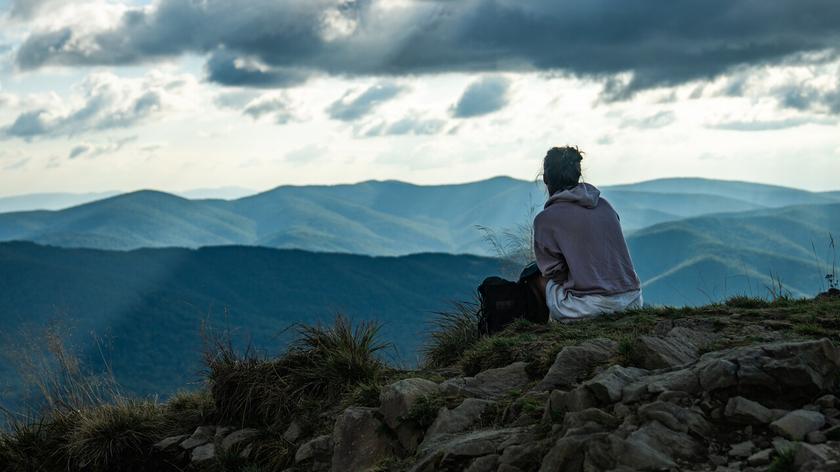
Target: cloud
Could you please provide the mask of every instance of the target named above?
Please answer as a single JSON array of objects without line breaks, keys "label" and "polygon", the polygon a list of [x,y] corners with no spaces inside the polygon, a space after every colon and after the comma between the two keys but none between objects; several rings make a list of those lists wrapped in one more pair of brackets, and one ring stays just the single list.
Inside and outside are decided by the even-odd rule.
[{"label": "cloud", "polygon": [[650,115],[639,118],[632,117],[623,119],[619,125],[620,128],[625,128],[629,127],[643,129],[655,129],[662,128],[674,123],[677,119],[673,111],[661,111]]},{"label": "cloud", "polygon": [[483,78],[472,83],[468,86],[452,109],[453,116],[460,118],[469,118],[489,114],[500,110],[508,104],[509,98],[510,80],[506,78],[497,76]]},{"label": "cloud", "polygon": [[242,113],[256,120],[264,116],[271,116],[277,124],[284,124],[298,119],[293,104],[287,95],[283,93],[269,93],[251,100],[244,108]]},{"label": "cloud", "polygon": [[11,17],[21,19],[31,19],[48,6],[55,6],[63,3],[67,3],[67,0],[11,0],[11,6],[10,13]]},{"label": "cloud", "polygon": [[793,128],[810,124],[825,125],[836,125],[836,120],[822,120],[811,118],[794,117],[790,118],[774,120],[731,121],[727,121],[705,126],[708,128],[733,131],[746,131],[744,132],[779,130]]},{"label": "cloud", "polygon": [[68,155],[68,159],[73,159],[84,156],[90,158],[94,158],[102,155],[116,153],[128,144],[137,140],[137,136],[130,136],[103,144],[97,144],[83,143],[73,146]]},{"label": "cloud", "polygon": [[807,52],[828,50],[837,53],[840,42],[840,4],[835,0],[741,0],[699,0],[658,3],[654,9],[646,0],[572,2],[496,0],[449,1],[443,0],[359,0],[160,0],[150,5],[132,6],[112,25],[93,29],[60,24],[30,34],[16,53],[16,64],[24,70],[50,65],[101,65],[134,64],[191,53],[208,56],[206,67],[209,79],[219,83],[262,87],[295,85],[312,74],[357,76],[410,75],[449,72],[514,71],[554,71],[601,79],[627,74],[622,81],[606,81],[606,99],[625,99],[640,90],[714,77],[739,66],[753,66],[784,62]]},{"label": "cloud", "polygon": [[445,120],[431,118],[427,119],[414,115],[410,115],[398,120],[390,123],[382,122],[367,129],[363,134],[364,137],[394,136],[405,135],[434,135],[440,133],[446,124]]},{"label": "cloud", "polygon": [[88,76],[78,88],[80,95],[69,99],[69,106],[62,101],[54,102],[49,105],[24,111],[10,124],[0,129],[0,138],[18,138],[29,140],[46,137],[71,136],[85,132],[129,127],[145,121],[161,113],[172,96],[177,94],[187,80],[180,76],[172,77],[154,71],[142,78],[121,78],[111,73],[95,73]]},{"label": "cloud", "polygon": [[776,88],[773,92],[781,107],[804,111],[825,114],[840,115],[840,78],[833,86],[826,86],[822,87],[807,83],[790,83]]},{"label": "cloud", "polygon": [[406,90],[405,86],[400,85],[393,83],[378,83],[370,87],[360,94],[351,99],[353,91],[348,91],[338,100],[334,102],[328,107],[326,111],[331,118],[343,121],[354,121],[368,114],[381,104],[396,97],[401,93]]}]

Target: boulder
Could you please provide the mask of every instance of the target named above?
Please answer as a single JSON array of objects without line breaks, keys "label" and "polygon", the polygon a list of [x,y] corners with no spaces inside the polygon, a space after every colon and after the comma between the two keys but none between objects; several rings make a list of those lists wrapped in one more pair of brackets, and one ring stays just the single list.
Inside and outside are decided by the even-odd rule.
[{"label": "boulder", "polygon": [[770,464],[773,452],[774,452],[772,448],[767,448],[769,449],[764,449],[753,454],[747,458],[747,464],[754,466],[762,466]]},{"label": "boulder", "polygon": [[318,462],[326,462],[330,459],[332,447],[332,435],[328,434],[319,436],[303,444],[297,449],[294,460],[297,464],[314,458]]},{"label": "boulder", "polygon": [[259,434],[258,430],[250,428],[245,428],[243,429],[237,430],[227,435],[221,442],[221,447],[223,451],[227,451],[240,444]]},{"label": "boulder", "polygon": [[691,436],[686,433],[673,430],[654,420],[646,423],[627,437],[628,441],[646,445],[650,448],[657,451],[670,458],[675,458],[683,460],[695,462],[704,459],[706,455],[706,449],[701,443]]},{"label": "boulder", "polygon": [[442,383],[441,387],[445,393],[488,399],[497,399],[516,389],[520,389],[527,385],[530,381],[526,370],[527,364],[523,362],[516,362],[505,367],[483,371],[474,377],[460,377],[447,380]]},{"label": "boulder", "polygon": [[443,462],[465,463],[472,458],[495,454],[508,447],[533,440],[532,436],[525,434],[526,428],[506,428],[497,430],[483,430],[459,434],[440,434],[430,441],[424,441],[418,449],[417,455],[420,459],[412,470],[424,470],[430,464],[437,464]]},{"label": "boulder", "polygon": [[732,445],[727,455],[734,457],[739,458],[747,458],[751,456],[755,446],[752,441],[745,441]]},{"label": "boulder", "polygon": [[604,363],[617,354],[617,342],[604,338],[599,338],[586,341],[578,345],[564,347],[557,355],[554,362],[543,379],[533,390],[546,391],[556,389],[568,389],[588,377],[595,367]]},{"label": "boulder", "polygon": [[453,409],[441,408],[435,420],[432,424],[426,431],[424,440],[429,440],[441,434],[448,434],[461,432],[467,430],[479,421],[486,410],[496,404],[494,401],[475,398],[467,398],[459,405]]},{"label": "boulder", "polygon": [[838,452],[833,448],[825,444],[815,445],[804,443],[797,443],[794,459],[794,464],[795,470],[808,471],[815,470],[820,466],[838,458]]},{"label": "boulder", "polygon": [[712,428],[705,418],[702,413],[697,407],[691,408],[686,408],[670,402],[656,401],[640,407],[637,412],[640,419],[644,421],[653,420],[657,421],[672,430],[685,433],[690,432],[696,436],[707,437],[711,434]]},{"label": "boulder", "polygon": [[731,421],[743,424],[766,424],[771,422],[773,418],[773,414],[771,410],[758,403],[743,397],[738,396],[730,398],[724,411],[724,415]]},{"label": "boulder", "polygon": [[410,378],[395,382],[383,388],[380,393],[380,406],[379,410],[386,424],[392,429],[396,429],[403,417],[407,415],[413,405],[421,398],[436,394],[441,390],[437,383],[421,378]]},{"label": "boulder", "polygon": [[176,436],[168,437],[154,444],[154,448],[161,450],[165,450],[170,448],[180,443],[186,439],[189,436],[185,434]]},{"label": "boulder", "polygon": [[193,449],[190,456],[191,462],[196,463],[201,463],[209,461],[215,459],[215,445],[212,443],[209,443],[196,447]]},{"label": "boulder", "polygon": [[499,456],[498,454],[492,454],[480,457],[473,460],[464,472],[496,472]]},{"label": "boulder", "polygon": [[304,433],[303,429],[300,424],[296,421],[292,421],[283,434],[283,438],[290,443],[296,443],[300,440]]},{"label": "boulder", "polygon": [[796,441],[802,441],[809,432],[820,430],[825,424],[825,417],[821,413],[807,410],[794,410],[783,417],[771,423],[770,428],[776,433],[789,439]]},{"label": "boulder", "polygon": [[698,359],[700,348],[708,344],[714,340],[714,335],[699,330],[682,327],[672,328],[665,336],[639,336],[637,348],[641,358],[641,367],[648,369],[659,369],[680,366],[690,363]]},{"label": "boulder", "polygon": [[332,462],[332,470],[339,471],[364,470],[373,466],[383,460],[393,456],[396,448],[393,439],[386,434],[384,424],[377,416],[377,408],[352,407],[347,409],[338,416],[334,426],[332,438],[333,449]]},{"label": "boulder", "polygon": [[557,390],[552,391],[546,404],[546,410],[543,418],[548,421],[552,421],[556,418],[560,417],[567,412],[581,411],[588,408],[596,406],[598,402],[593,393],[586,386],[580,386],[568,392]]},{"label": "boulder", "polygon": [[588,434],[613,430],[619,426],[620,422],[616,417],[604,411],[597,408],[590,408],[582,411],[567,413],[564,418],[563,427],[565,432],[564,436]]},{"label": "boulder", "polygon": [[180,445],[183,449],[191,449],[206,444],[214,439],[216,428],[215,426],[199,426],[190,437],[183,441]]},{"label": "boulder", "polygon": [[619,365],[613,365],[584,384],[601,403],[613,403],[621,400],[624,387],[638,380],[648,372],[644,370],[632,367],[623,367]]},{"label": "boulder", "polygon": [[646,438],[634,437],[630,437],[623,439],[615,435],[610,436],[611,451],[617,463],[632,470],[671,470],[675,468],[676,464],[673,459],[666,454],[652,447],[646,442]]}]

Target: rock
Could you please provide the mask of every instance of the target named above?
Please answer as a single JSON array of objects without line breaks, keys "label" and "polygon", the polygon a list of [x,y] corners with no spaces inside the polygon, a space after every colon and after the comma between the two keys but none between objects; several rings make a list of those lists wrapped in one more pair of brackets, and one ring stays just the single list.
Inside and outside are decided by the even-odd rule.
[{"label": "rock", "polygon": [[227,451],[245,441],[259,434],[258,430],[250,428],[245,428],[233,432],[225,437],[221,442],[221,447],[223,451]]},{"label": "rock", "polygon": [[738,381],[737,374],[738,368],[736,364],[727,359],[711,357],[707,357],[714,352],[703,356],[693,370],[697,372],[699,382],[703,390],[708,391],[712,391],[737,385]]},{"label": "rock", "polygon": [[418,449],[417,455],[420,459],[414,469],[423,470],[419,467],[432,462],[437,462],[449,460],[460,460],[497,453],[501,449],[529,440],[530,436],[523,435],[524,428],[507,428],[498,430],[483,430],[460,434],[441,434],[431,441],[424,441]]},{"label": "rock", "polygon": [[674,370],[655,374],[643,377],[639,381],[629,384],[623,389],[622,396],[622,401],[626,403],[639,401],[652,394],[660,394],[666,392],[680,392],[693,395],[699,393],[701,389],[697,374],[692,369],[686,368]]},{"label": "rock", "polygon": [[553,421],[568,412],[580,411],[597,405],[598,402],[590,390],[584,386],[580,386],[568,392],[556,390],[552,391],[546,404],[546,411],[543,419],[549,421]]},{"label": "rock", "polygon": [[665,336],[641,336],[638,340],[638,347],[641,358],[641,367],[648,369],[659,369],[684,365],[697,360],[699,356],[699,349],[708,344],[714,339],[713,335],[698,330],[681,327],[672,328]]},{"label": "rock", "polygon": [[523,472],[523,470],[519,468],[509,464],[500,464],[496,472]]},{"label": "rock", "polygon": [[797,441],[803,440],[808,433],[818,430],[824,426],[825,422],[825,418],[821,413],[805,410],[794,410],[783,417],[771,423],[770,428],[776,433],[789,439]]},{"label": "rock", "polygon": [[830,461],[837,453],[832,451],[830,447],[824,444],[819,445],[815,445],[804,443],[797,443],[794,459],[794,467],[798,470],[806,471],[815,470],[817,467]]},{"label": "rock", "polygon": [[637,414],[643,420],[656,420],[672,430],[685,433],[689,431],[698,436],[705,437],[709,436],[711,432],[711,426],[706,420],[701,411],[696,410],[692,408],[685,408],[670,402],[658,401],[639,407]]},{"label": "rock", "polygon": [[666,454],[652,447],[644,441],[644,438],[635,438],[631,436],[624,440],[614,435],[609,437],[611,442],[613,454],[619,464],[629,467],[633,470],[670,470],[676,467],[676,463]]},{"label": "rock", "polygon": [[500,465],[504,464],[514,466],[524,470],[532,470],[537,469],[542,460],[543,452],[543,447],[541,443],[536,443],[532,442],[527,444],[515,445],[510,446],[504,449],[503,453],[498,461]]},{"label": "rock", "polygon": [[827,442],[827,437],[823,432],[819,431],[810,431],[805,437],[806,442],[813,444],[821,444]]},{"label": "rock", "polygon": [[615,417],[597,408],[591,408],[578,412],[570,412],[565,415],[563,424],[565,433],[564,436],[579,435],[586,435],[599,432],[611,431],[618,427],[621,422]]},{"label": "rock", "polygon": [[783,454],[794,449],[795,443],[788,440],[780,437],[776,437],[771,441],[774,451],[778,454]]},{"label": "rock", "polygon": [[183,441],[180,445],[183,449],[192,449],[198,446],[200,446],[212,441],[215,435],[216,430],[215,426],[199,426],[190,437]]},{"label": "rock", "polygon": [[773,449],[767,448],[769,449],[764,449],[753,454],[747,458],[747,463],[752,466],[761,466],[770,464],[771,460],[771,457],[773,453]]},{"label": "rock", "polygon": [[393,440],[385,434],[383,422],[377,417],[375,408],[357,407],[352,407],[347,409],[338,416],[334,426],[332,438],[333,449],[332,462],[332,470],[341,471],[364,470],[373,466],[383,460],[393,456],[395,448]]},{"label": "rock", "polygon": [[648,372],[644,370],[632,367],[624,367],[617,365],[613,365],[584,384],[601,403],[613,403],[621,400],[624,387],[638,380]]},{"label": "rock", "polygon": [[745,424],[766,424],[772,421],[773,414],[769,409],[758,403],[739,396],[730,398],[726,406],[724,414],[729,419],[734,422]]},{"label": "rock", "polygon": [[556,389],[568,389],[586,378],[596,366],[603,364],[616,355],[617,349],[617,342],[608,339],[598,338],[583,342],[579,345],[564,347],[557,355],[554,362],[543,379],[533,390],[546,391]]},{"label": "rock", "polygon": [[[573,436],[560,438],[543,458],[539,471],[544,472],[571,471],[578,471],[583,469],[583,462],[585,458],[585,450],[587,441],[592,439],[594,436]],[[601,436],[606,436],[606,433],[601,433]]]},{"label": "rock", "polygon": [[436,394],[441,390],[437,383],[421,378],[411,378],[398,381],[383,388],[380,393],[380,406],[379,410],[386,424],[393,429],[396,429],[403,417],[407,415],[411,408],[420,398]]},{"label": "rock", "polygon": [[303,429],[297,421],[292,421],[283,434],[283,438],[290,443],[296,443],[300,440],[303,435]]},{"label": "rock", "polygon": [[743,441],[745,442],[738,443],[731,446],[728,455],[733,457],[740,458],[747,458],[752,455],[752,452],[755,447],[754,443],[751,441]]},{"label": "rock", "polygon": [[482,416],[489,407],[495,405],[494,401],[472,398],[466,398],[460,405],[453,409],[442,408],[439,412],[435,420],[425,433],[425,440],[429,440],[441,434],[448,434],[461,432],[467,430],[480,420]]},{"label": "rock", "polygon": [[489,455],[480,457],[473,460],[464,472],[496,472],[498,460],[500,456],[496,454],[491,454]]},{"label": "rock", "polygon": [[[326,459],[331,455],[332,443],[332,435],[327,434],[325,435],[319,436],[305,443],[298,448],[295,455],[295,463],[300,463],[312,459],[322,458]],[[327,462],[325,460],[320,462]]]},{"label": "rock", "polygon": [[516,362],[505,367],[483,371],[474,377],[455,378],[444,381],[441,386],[444,392],[450,394],[456,394],[487,399],[498,399],[513,390],[522,388],[530,382],[526,369],[527,364],[523,362]]},{"label": "rock", "polygon": [[228,434],[232,432],[236,428],[229,427],[225,427],[217,426],[214,436],[214,443],[217,443],[224,439]]},{"label": "rock", "polygon": [[191,453],[191,462],[196,463],[200,463],[212,460],[215,458],[215,445],[212,443],[208,443],[194,448]]},{"label": "rock", "polygon": [[838,400],[835,396],[830,394],[827,394],[817,399],[815,403],[823,410],[831,408],[835,408],[840,405],[838,404]]},{"label": "rock", "polygon": [[824,431],[824,434],[828,441],[829,440],[840,440],[840,425],[836,425]]},{"label": "rock", "polygon": [[155,444],[154,443],[154,448],[161,450],[165,450],[170,448],[180,443],[189,436],[185,434],[176,436],[168,437],[162,440]]},{"label": "rock", "polygon": [[661,453],[670,458],[675,458],[690,461],[697,461],[705,457],[706,451],[704,446],[691,436],[683,432],[675,431],[666,427],[659,422],[654,420],[647,423],[629,435],[627,439],[634,442],[645,445]]}]

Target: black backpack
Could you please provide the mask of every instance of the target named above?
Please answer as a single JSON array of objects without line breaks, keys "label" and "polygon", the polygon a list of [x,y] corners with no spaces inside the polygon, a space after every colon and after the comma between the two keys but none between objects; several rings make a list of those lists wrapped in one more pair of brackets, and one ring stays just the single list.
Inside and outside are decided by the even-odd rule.
[{"label": "black backpack", "polygon": [[524,269],[517,282],[510,281],[499,277],[493,276],[486,278],[478,288],[480,304],[479,331],[485,334],[493,334],[502,330],[516,319],[523,318],[536,323],[547,323],[549,316],[548,309],[543,298],[538,295],[536,278],[540,273],[533,262]]}]

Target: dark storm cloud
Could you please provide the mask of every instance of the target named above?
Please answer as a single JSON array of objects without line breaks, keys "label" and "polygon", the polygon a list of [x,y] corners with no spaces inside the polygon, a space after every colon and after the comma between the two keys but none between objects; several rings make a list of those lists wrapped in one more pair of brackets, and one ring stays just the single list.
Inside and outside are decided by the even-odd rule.
[{"label": "dark storm cloud", "polygon": [[819,88],[815,86],[807,84],[790,84],[779,87],[774,92],[779,104],[783,107],[804,111],[840,115],[840,77],[834,87],[828,88]]},{"label": "dark storm cloud", "polygon": [[344,121],[354,121],[368,114],[381,104],[396,97],[401,93],[406,90],[406,87],[392,83],[383,83],[379,84],[375,84],[353,99],[347,99],[352,92],[348,92],[340,99],[332,103],[326,110],[329,116],[334,119]]},{"label": "dark storm cloud", "polygon": [[505,107],[508,103],[509,98],[508,94],[510,86],[510,81],[503,77],[485,77],[469,85],[453,108],[452,111],[453,116],[460,118],[467,118],[479,116],[495,112]]},{"label": "dark storm cloud", "polygon": [[[381,8],[375,0],[163,0],[153,8],[130,10],[115,28],[90,34],[66,28],[32,33],[17,52],[16,63],[25,70],[50,65],[131,64],[190,52],[210,55],[207,66],[208,78],[219,83],[256,86],[288,86],[313,73],[348,75],[394,75],[465,71],[504,71],[545,70],[606,79],[628,71],[628,77],[607,82],[604,99],[624,100],[638,90],[716,76],[736,66],[776,63],[806,51],[837,50],[840,43],[840,3],[835,0],[696,0],[676,1],[654,0],[524,1],[516,0],[417,1],[406,7]],[[241,67],[253,59],[260,67]]]}]

